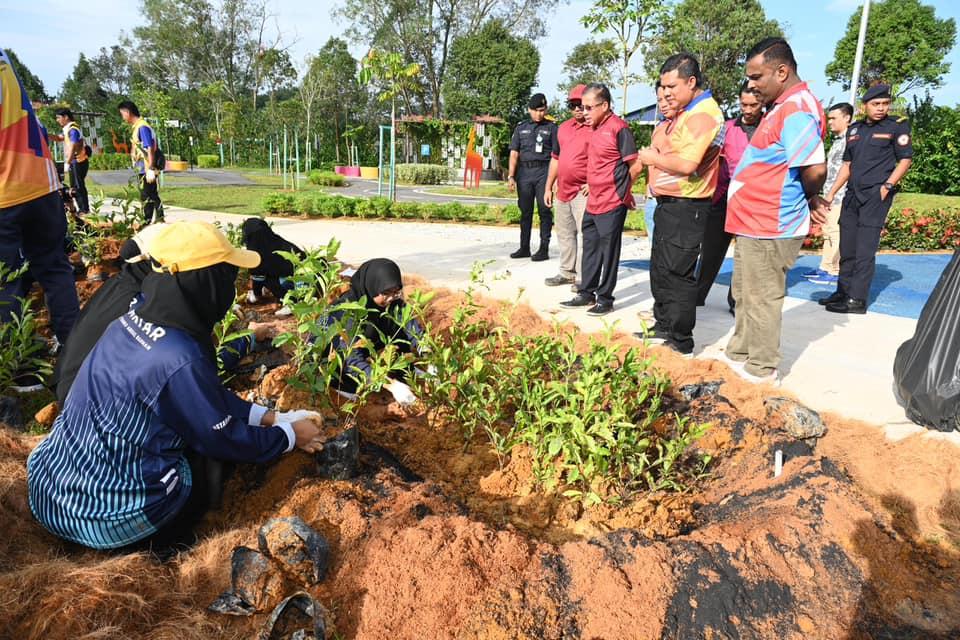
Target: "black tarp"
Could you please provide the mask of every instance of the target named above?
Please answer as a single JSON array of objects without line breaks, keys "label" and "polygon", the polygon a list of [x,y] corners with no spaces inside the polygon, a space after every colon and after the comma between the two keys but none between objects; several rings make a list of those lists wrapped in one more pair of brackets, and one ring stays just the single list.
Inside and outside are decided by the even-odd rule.
[{"label": "black tarp", "polygon": [[952,431],[960,426],[960,323],[960,248],[945,269],[925,305],[918,320],[914,336],[898,348],[893,367],[895,395],[911,420],[926,427],[942,431]]}]

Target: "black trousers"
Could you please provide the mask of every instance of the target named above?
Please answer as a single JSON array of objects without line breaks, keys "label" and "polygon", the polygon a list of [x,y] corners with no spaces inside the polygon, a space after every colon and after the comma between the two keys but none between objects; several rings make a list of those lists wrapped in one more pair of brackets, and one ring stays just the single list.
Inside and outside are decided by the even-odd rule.
[{"label": "black trousers", "polygon": [[142,205],[142,213],[147,224],[151,223],[156,215],[156,221],[159,222],[163,221],[163,212],[162,205],[158,191],[159,176],[153,183],[147,182],[144,175],[139,175],[139,181],[140,197]]},{"label": "black trousers", "polygon": [[20,307],[16,299],[27,295],[30,282],[34,280],[40,283],[44,291],[54,333],[61,343],[65,343],[79,315],[79,306],[73,270],[64,249],[68,229],[60,192],[56,191],[22,204],[0,209],[0,263],[9,270],[19,269],[25,260],[29,262],[29,274],[14,281],[0,284],[0,322],[7,322]]},{"label": "black trousers", "polygon": [[680,199],[669,202],[658,202],[654,215],[655,224],[651,262],[651,288],[654,299],[654,315],[657,327],[668,333],[671,338],[681,346],[693,346],[692,332],[696,321],[696,308],[699,286],[696,269],[701,252],[708,220],[712,207],[712,203]]},{"label": "black trousers", "polygon": [[583,247],[581,280],[579,294],[594,296],[598,304],[612,304],[618,276],[623,230],[627,213],[627,206],[621,206],[611,211],[600,215],[585,211],[581,230]]},{"label": "black trousers", "polygon": [[861,202],[851,188],[843,199],[840,220],[840,268],[838,290],[850,298],[866,301],[875,272],[875,257],[879,246],[881,233],[893,199],[893,194],[888,194],[886,200],[880,200],[879,187],[871,188],[866,201]]},{"label": "black trousers", "polygon": [[518,206],[521,212],[520,223],[521,235],[520,248],[529,250],[531,240],[534,206],[535,202],[537,207],[540,225],[540,247],[545,248],[549,245],[553,223],[553,210],[544,203],[544,195],[547,173],[545,172],[525,176],[522,171],[517,182]]},{"label": "black trousers", "polygon": [[89,198],[87,189],[85,183],[85,179],[89,169],[89,161],[73,162],[70,166],[70,173],[71,185],[76,191],[75,197],[78,213],[82,214],[89,213]]},{"label": "black trousers", "polygon": [[705,302],[722,265],[724,258],[733,236],[724,230],[726,217],[726,202],[713,203],[708,215],[705,229],[698,272],[698,282],[697,305],[702,306]]}]

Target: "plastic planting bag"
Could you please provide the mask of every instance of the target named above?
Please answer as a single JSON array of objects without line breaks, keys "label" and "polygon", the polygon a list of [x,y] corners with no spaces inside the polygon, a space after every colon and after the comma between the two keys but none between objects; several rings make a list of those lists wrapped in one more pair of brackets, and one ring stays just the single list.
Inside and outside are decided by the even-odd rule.
[{"label": "plastic planting bag", "polygon": [[918,424],[942,431],[951,431],[960,428],[960,249],[958,249],[944,271],[924,307],[918,321],[914,336],[899,347],[894,363],[894,387],[898,402],[905,408],[907,416]]}]

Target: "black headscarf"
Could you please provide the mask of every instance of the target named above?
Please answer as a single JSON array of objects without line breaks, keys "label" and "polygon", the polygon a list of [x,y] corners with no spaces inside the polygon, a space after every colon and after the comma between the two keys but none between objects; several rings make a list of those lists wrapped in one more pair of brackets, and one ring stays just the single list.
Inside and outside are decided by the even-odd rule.
[{"label": "black headscarf", "polygon": [[368,311],[363,333],[378,349],[382,347],[382,334],[386,336],[396,335],[402,329],[394,319],[399,311],[398,307],[403,304],[403,300],[395,300],[387,308],[379,307],[372,298],[388,290],[402,287],[402,276],[399,266],[390,259],[380,258],[364,262],[352,276],[350,290],[342,296],[340,300],[357,302],[366,296],[366,306]]},{"label": "black headscarf", "polygon": [[251,269],[251,274],[272,277],[289,277],[293,275],[293,265],[284,258],[274,252],[279,251],[291,252],[303,256],[302,250],[273,231],[265,220],[259,218],[252,217],[245,220],[242,225],[242,235],[244,244],[247,249],[257,252],[261,258],[260,266]]},{"label": "black headscarf", "polygon": [[[50,385],[55,387],[58,403],[62,407],[68,392],[84,360],[111,322],[127,311],[132,301],[141,291],[143,281],[152,271],[149,261],[145,260],[134,263],[124,263],[119,274],[107,280],[86,303],[58,357]],[[128,240],[121,247],[119,255],[127,261],[141,255],[141,248],[132,240]]]},{"label": "black headscarf", "polygon": [[224,262],[209,267],[176,273],[155,273],[145,280],[143,285],[144,303],[136,312],[143,319],[165,327],[173,327],[183,330],[193,337],[213,362],[217,358],[212,338],[213,326],[222,319],[236,299],[236,280],[239,268]]}]

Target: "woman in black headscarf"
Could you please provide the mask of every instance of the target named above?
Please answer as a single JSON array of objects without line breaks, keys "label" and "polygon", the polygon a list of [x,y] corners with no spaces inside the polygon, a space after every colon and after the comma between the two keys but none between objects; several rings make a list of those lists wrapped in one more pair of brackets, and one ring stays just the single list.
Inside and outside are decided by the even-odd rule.
[{"label": "woman in black headscarf", "polygon": [[266,221],[260,218],[251,217],[242,223],[242,237],[246,248],[259,254],[261,259],[260,265],[251,270],[251,289],[248,295],[248,300],[251,304],[256,303],[263,294],[264,289],[269,290],[277,301],[281,302],[286,293],[293,287],[293,283],[287,279],[293,275],[293,265],[275,252],[280,251],[291,252],[303,257],[304,253],[300,248],[275,233]]},{"label": "woman in black headscarf", "polygon": [[83,308],[69,337],[59,353],[50,383],[51,388],[55,389],[58,405],[62,407],[68,392],[84,359],[111,322],[135,305],[140,295],[142,282],[152,270],[149,262],[143,254],[142,238],[129,239],[121,246],[120,255],[124,262],[118,275],[107,280],[88,301]]},{"label": "woman in black headscarf", "polygon": [[212,330],[234,302],[237,267],[254,268],[260,260],[255,253],[237,249],[212,224],[197,222],[174,222],[149,243],[156,270],[142,282],[143,303],[111,322],[82,364],[50,435],[34,449],[27,462],[30,508],[42,525],[57,536],[97,549],[132,549],[148,543],[162,550],[191,540],[193,523],[216,501],[220,476],[211,476],[211,461],[265,463],[296,447],[315,452],[320,446],[316,417],[304,412],[279,413],[243,400],[224,387],[217,373]]},{"label": "woman in black headscarf", "polygon": [[[402,276],[399,266],[390,259],[378,258],[363,263],[352,276],[350,289],[334,303],[330,318],[340,320],[345,312],[336,308],[338,304],[344,302],[364,302],[367,312],[361,332],[365,340],[364,346],[348,345],[341,340],[335,341],[334,347],[341,355],[341,360],[344,364],[336,386],[339,393],[349,398],[357,391],[357,379],[369,379],[371,372],[369,360],[372,354],[383,349],[387,340],[391,341],[401,353],[419,353],[423,330],[417,319],[411,319],[402,326],[398,319],[402,318],[404,305]],[[416,398],[407,384],[401,380],[392,380],[386,387],[400,404],[412,404]],[[400,377],[406,378],[406,371]]]}]

